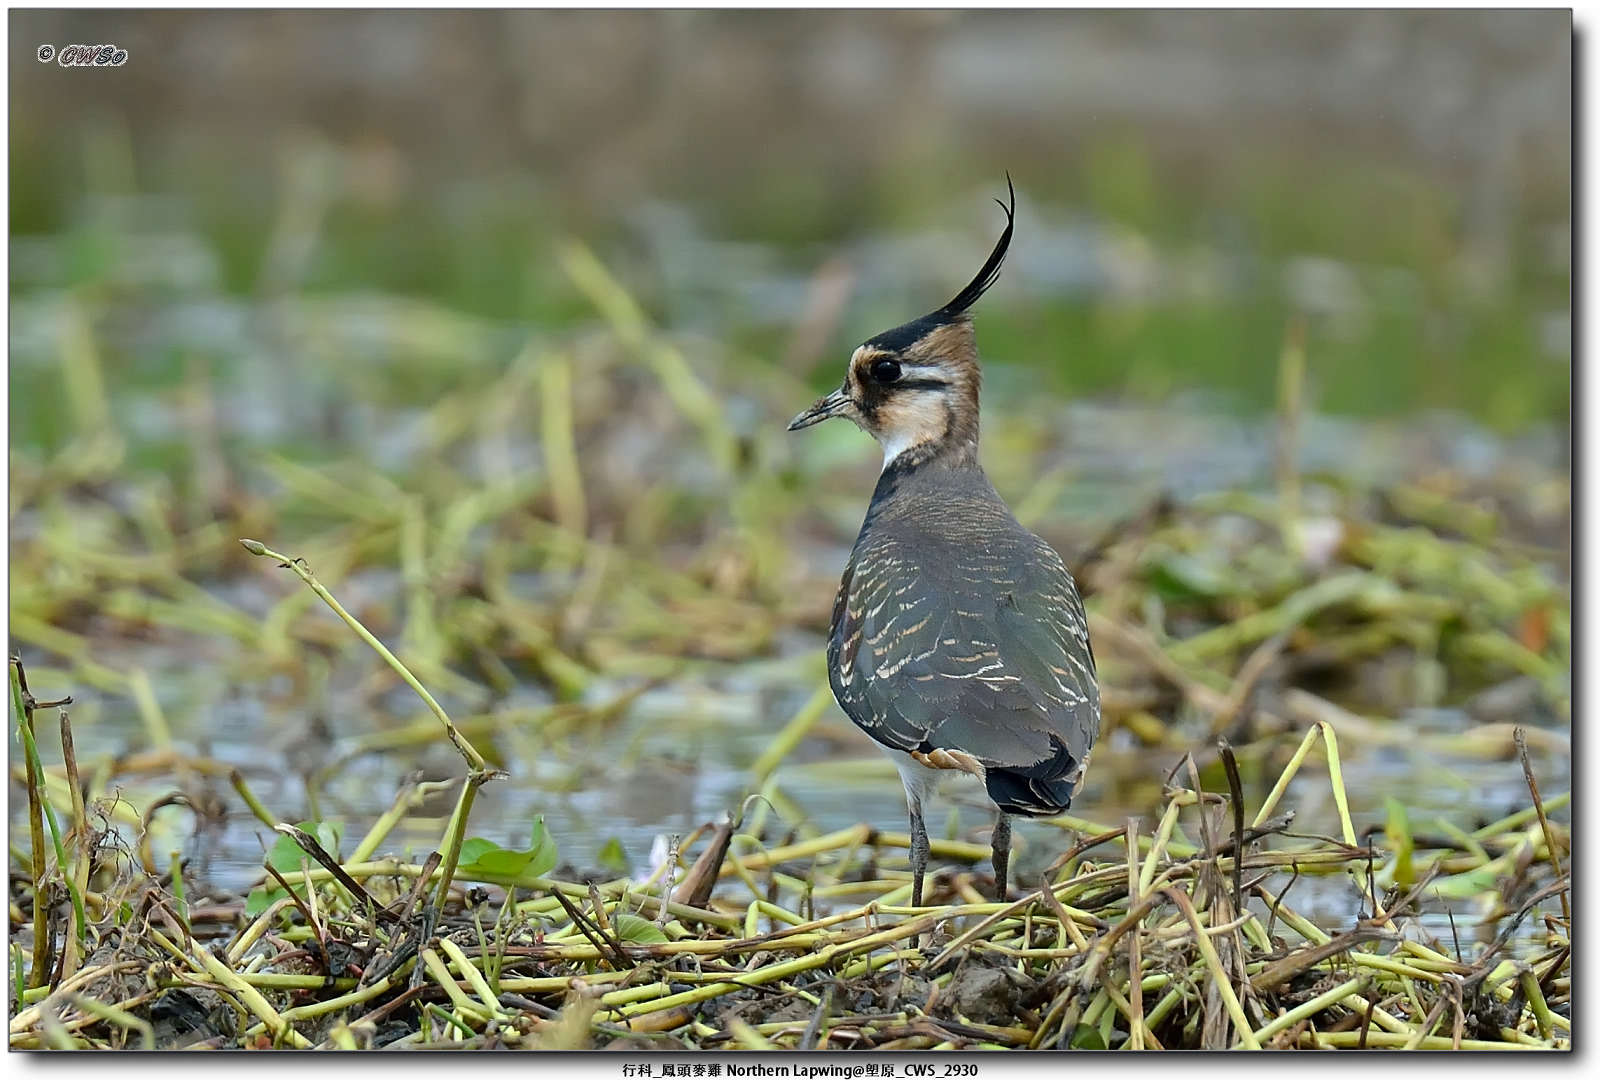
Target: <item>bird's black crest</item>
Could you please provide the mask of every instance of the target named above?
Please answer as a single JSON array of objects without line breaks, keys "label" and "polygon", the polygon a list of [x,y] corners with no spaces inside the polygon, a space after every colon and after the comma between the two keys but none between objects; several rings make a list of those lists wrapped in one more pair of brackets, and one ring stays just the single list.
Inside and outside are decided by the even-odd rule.
[{"label": "bird's black crest", "polygon": [[934,329],[958,320],[997,280],[1013,235],[1015,210],[1015,194],[1011,179],[1007,173],[1009,205],[995,200],[1007,216],[1007,225],[980,271],[957,295],[940,308],[926,315],[869,339],[866,344],[895,352],[902,351]]},{"label": "bird's black crest", "polygon": [[995,246],[982,268],[970,283],[935,314],[944,316],[946,321],[962,314],[993,285],[998,276],[1013,235],[1015,203],[1014,187],[1007,173],[1009,205],[997,203],[1007,215],[1007,224]]}]

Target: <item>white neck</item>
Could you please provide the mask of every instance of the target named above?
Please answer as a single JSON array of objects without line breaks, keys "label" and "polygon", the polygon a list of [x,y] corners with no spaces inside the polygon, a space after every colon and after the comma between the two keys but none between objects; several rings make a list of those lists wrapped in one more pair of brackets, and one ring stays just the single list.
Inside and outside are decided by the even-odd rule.
[{"label": "white neck", "polygon": [[882,471],[886,471],[893,462],[902,454],[926,440],[916,439],[909,435],[896,435],[887,439],[882,443],[884,454]]}]

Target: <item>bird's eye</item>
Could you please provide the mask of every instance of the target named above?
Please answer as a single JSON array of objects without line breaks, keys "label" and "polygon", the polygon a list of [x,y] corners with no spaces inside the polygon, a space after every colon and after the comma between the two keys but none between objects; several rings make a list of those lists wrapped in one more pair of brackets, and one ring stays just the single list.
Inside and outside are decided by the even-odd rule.
[{"label": "bird's eye", "polygon": [[870,369],[873,379],[880,384],[887,384],[895,381],[901,376],[901,366],[898,361],[887,358],[880,358],[873,362]]}]

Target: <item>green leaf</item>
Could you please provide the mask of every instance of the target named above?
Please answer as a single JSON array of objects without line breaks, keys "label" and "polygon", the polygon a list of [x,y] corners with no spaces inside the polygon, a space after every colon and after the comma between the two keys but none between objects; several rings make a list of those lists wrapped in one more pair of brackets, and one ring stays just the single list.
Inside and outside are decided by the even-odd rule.
[{"label": "green leaf", "polygon": [[627,913],[613,913],[609,918],[620,940],[633,943],[648,944],[668,943],[669,939],[659,927],[647,919]]},{"label": "green leaf", "polygon": [[1115,1019],[1117,1014],[1115,1009],[1106,1009],[1102,1015],[1099,1024],[1099,1036],[1101,1048],[1108,1049],[1112,1040]]},{"label": "green leaf", "polygon": [[1235,592],[1233,584],[1219,567],[1189,555],[1169,553],[1152,560],[1146,567],[1146,577],[1152,587],[1166,597],[1180,600],[1209,599]]},{"label": "green leaf", "polygon": [[1510,871],[1510,866],[1503,857],[1490,863],[1462,873],[1436,879],[1428,888],[1428,893],[1435,897],[1443,899],[1467,899],[1495,889],[1501,875]]},{"label": "green leaf", "polygon": [[1413,862],[1414,844],[1405,806],[1391,795],[1385,798],[1387,813],[1386,840],[1395,853],[1394,872],[1394,883],[1401,886],[1409,886],[1416,880]]},{"label": "green leaf", "polygon": [[[267,863],[281,873],[300,870],[304,861],[311,858],[291,836],[280,834],[267,856]],[[337,859],[343,827],[342,822],[303,821],[296,823],[296,827],[313,836],[325,851]]]},{"label": "green leaf", "polygon": [[[301,870],[310,857],[292,837],[280,833],[265,860],[272,868],[285,875]],[[327,853],[337,858],[343,829],[342,822],[301,821],[295,824],[298,828],[313,836]],[[282,887],[275,884],[258,886],[247,895],[245,914],[246,919],[256,918],[279,900],[289,895]],[[304,896],[304,889],[296,889],[296,895]]]},{"label": "green leaf", "polygon": [[535,876],[546,874],[557,866],[558,854],[555,842],[548,833],[541,814],[535,821],[531,833],[531,842],[532,848],[538,856],[533,867],[527,872]]},{"label": "green leaf", "polygon": [[614,836],[608,839],[597,854],[597,862],[606,869],[619,874],[626,873],[629,868],[629,861],[619,839]]},{"label": "green leaf", "polygon": [[277,886],[268,887],[259,885],[248,894],[245,910],[245,919],[253,919],[258,917],[280,899],[284,898],[289,895],[285,890]]},{"label": "green leaf", "polygon": [[1106,1050],[1107,1046],[1099,1031],[1095,1028],[1087,1025],[1080,1024],[1075,1029],[1069,1041],[1070,1046],[1077,1049]]},{"label": "green leaf", "polygon": [[479,837],[470,837],[463,841],[459,857],[459,865],[464,866],[475,862],[483,855],[503,850],[495,842]]},{"label": "green leaf", "polygon": [[486,875],[496,878],[533,878],[542,876],[554,868],[558,860],[557,848],[546,830],[541,816],[534,824],[531,847],[524,851],[503,848],[492,841],[476,836],[463,841],[456,874],[458,878],[472,878],[478,875]]}]

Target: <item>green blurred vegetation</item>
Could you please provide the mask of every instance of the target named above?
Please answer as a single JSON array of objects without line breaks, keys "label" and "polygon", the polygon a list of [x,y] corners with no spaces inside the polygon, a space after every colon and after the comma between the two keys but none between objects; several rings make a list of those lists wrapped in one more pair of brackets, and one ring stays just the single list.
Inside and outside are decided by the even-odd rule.
[{"label": "green blurred vegetation", "polygon": [[[1547,235],[1567,226],[1559,191],[1520,201],[1509,248],[1489,267],[1472,244],[1467,212],[1440,181],[1393,166],[1251,156],[1201,174],[1174,168],[1137,136],[1116,133],[1089,142],[1075,171],[1014,166],[1027,197],[1095,224],[1174,286],[1150,297],[1083,292],[1020,298],[999,293],[984,320],[982,342],[989,364],[1028,371],[1053,394],[1163,400],[1180,390],[1207,389],[1221,404],[1247,412],[1271,408],[1276,358],[1288,325],[1306,314],[1313,408],[1354,416],[1401,416],[1425,409],[1457,410],[1507,434],[1541,422],[1564,426],[1570,409],[1570,359],[1551,352],[1564,329],[1571,275]],[[466,315],[558,331],[588,318],[588,309],[555,264],[558,243],[578,235],[619,272],[653,317],[671,326],[673,285],[639,252],[622,207],[516,174],[387,187],[365,175],[361,161],[323,144],[296,145],[250,167],[199,147],[137,154],[126,131],[109,124],[55,144],[27,139],[35,153],[13,156],[12,237],[55,237],[62,255],[45,280],[12,281],[13,297],[56,287],[114,296],[118,268],[138,251],[140,215],[156,204],[161,228],[184,232],[215,260],[222,295],[265,298],[289,287],[306,298],[358,293],[424,299]],[[661,194],[682,199],[708,237],[763,247],[790,273],[803,275],[865,235],[943,228],[952,196],[996,183],[986,162],[912,157],[854,185],[798,171]],[[718,305],[730,360],[746,366],[780,357],[794,326],[752,320],[729,296]],[[1337,287],[1358,289],[1359,310],[1352,314],[1310,312],[1284,283],[1286,260],[1309,258],[1333,267]],[[59,446],[55,395],[42,393],[49,375],[13,364],[13,390],[29,407],[12,415],[19,445]],[[878,298],[855,299],[830,337],[832,355],[928,302],[893,284]],[[160,383],[182,365],[145,354],[108,367],[109,391]],[[311,228],[303,263],[292,282],[273,280],[274,238],[301,225]],[[103,202],[125,198],[120,221],[109,220]],[[820,364],[816,386],[835,378],[832,362]],[[419,402],[438,388],[416,385]]]}]

